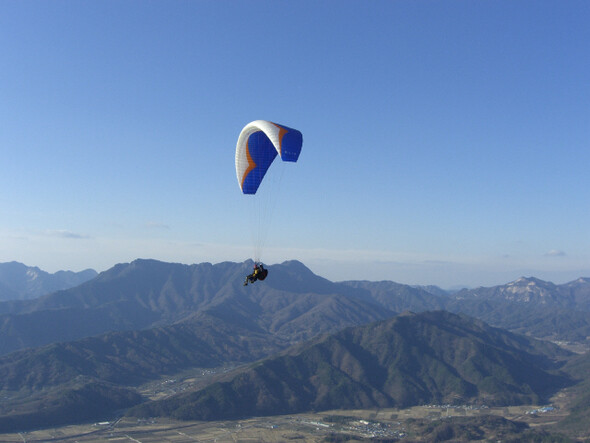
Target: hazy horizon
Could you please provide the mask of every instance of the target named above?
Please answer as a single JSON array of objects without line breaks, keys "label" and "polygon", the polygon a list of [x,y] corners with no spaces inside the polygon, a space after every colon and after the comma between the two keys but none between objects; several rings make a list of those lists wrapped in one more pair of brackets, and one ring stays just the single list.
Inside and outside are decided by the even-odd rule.
[{"label": "hazy horizon", "polygon": [[[581,278],[590,278],[584,275],[580,275],[576,277],[562,281],[558,280],[544,279],[536,275],[525,272],[518,277],[509,280],[488,284],[476,284],[472,285],[460,284],[444,286],[434,283],[412,282],[408,282],[400,280],[385,279],[387,281],[391,281],[402,284],[423,286],[434,285],[446,290],[455,290],[465,288],[470,289],[480,287],[485,287],[500,286],[514,281],[520,278],[536,278],[553,283],[557,285],[573,282]],[[125,262],[116,263],[104,269],[98,269],[91,267],[76,269],[65,269],[49,270],[37,265],[13,261],[24,265],[28,267],[38,268],[42,271],[52,274],[62,271],[80,272],[88,270],[93,270],[99,273],[107,271],[117,265],[124,264],[128,264],[136,260],[154,260],[166,263],[176,263],[189,266],[205,263],[219,264],[224,261],[214,262],[207,261],[195,263],[186,263],[161,260],[145,257]],[[334,282],[338,282],[350,280],[384,281],[384,279],[371,279],[361,276],[357,278],[334,279],[324,274],[313,267],[309,267],[306,263],[301,262],[315,274]],[[251,259],[247,259],[243,261],[229,261],[237,264],[251,261]],[[285,262],[279,263],[266,263],[267,266],[280,264]],[[0,262],[1,264],[10,262]]]}]

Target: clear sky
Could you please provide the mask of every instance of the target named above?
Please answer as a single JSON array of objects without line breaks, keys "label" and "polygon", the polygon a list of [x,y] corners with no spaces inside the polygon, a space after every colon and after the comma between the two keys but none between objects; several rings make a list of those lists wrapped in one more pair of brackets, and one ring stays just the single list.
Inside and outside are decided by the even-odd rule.
[{"label": "clear sky", "polygon": [[299,129],[305,138],[299,163],[272,165],[285,169],[262,260],[270,264],[296,258],[329,280],[368,279],[447,287],[503,284],[524,275],[561,283],[590,274],[590,1],[465,0],[461,1],[382,0],[214,1],[53,1],[0,0],[0,262],[18,261],[50,272],[93,268],[99,271],[142,257],[184,263],[242,261],[252,256],[251,200],[240,194],[234,170],[235,143],[244,124],[262,118]]}]

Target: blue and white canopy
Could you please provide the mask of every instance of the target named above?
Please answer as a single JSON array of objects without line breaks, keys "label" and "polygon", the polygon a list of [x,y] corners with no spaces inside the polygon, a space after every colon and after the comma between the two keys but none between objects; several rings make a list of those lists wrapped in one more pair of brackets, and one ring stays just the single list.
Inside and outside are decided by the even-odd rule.
[{"label": "blue and white canopy", "polygon": [[237,180],[241,190],[245,194],[255,194],[268,169],[278,154],[283,161],[296,162],[300,154],[302,145],[302,134],[297,130],[264,120],[256,120],[246,125],[240,133],[236,148],[235,160]]}]

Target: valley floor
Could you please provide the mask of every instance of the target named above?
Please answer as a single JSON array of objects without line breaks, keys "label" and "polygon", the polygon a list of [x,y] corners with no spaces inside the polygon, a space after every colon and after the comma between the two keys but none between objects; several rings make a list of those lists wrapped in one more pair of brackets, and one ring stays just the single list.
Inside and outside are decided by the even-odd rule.
[{"label": "valley floor", "polygon": [[[42,430],[17,434],[0,434],[0,442],[139,442],[143,443],[168,442],[266,442],[289,441],[305,442],[342,441],[346,438],[363,439],[378,439],[382,441],[422,441],[425,429],[432,428],[432,424],[443,423],[457,417],[501,416],[512,421],[526,422],[533,428],[551,424],[564,417],[564,412],[558,407],[544,409],[535,405],[498,408],[427,405],[400,410],[398,409],[332,411],[284,416],[264,417],[233,421],[201,422],[184,422],[162,419],[141,420],[125,418],[115,421]],[[484,438],[496,437],[495,433]]]}]

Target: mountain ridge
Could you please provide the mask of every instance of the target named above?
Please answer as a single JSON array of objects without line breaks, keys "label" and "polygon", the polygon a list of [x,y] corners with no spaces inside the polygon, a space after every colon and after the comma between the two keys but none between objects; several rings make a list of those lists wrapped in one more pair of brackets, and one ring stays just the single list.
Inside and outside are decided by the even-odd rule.
[{"label": "mountain ridge", "polygon": [[[0,335],[4,337],[0,345],[0,355],[28,347],[42,346],[54,342],[69,341],[112,331],[132,330],[172,324],[203,310],[215,310],[225,306],[225,315],[244,316],[238,309],[247,309],[246,318],[269,309],[267,316],[277,314],[275,320],[268,318],[269,325],[290,322],[298,316],[301,326],[295,328],[303,338],[309,338],[309,334],[327,330],[344,321],[335,314],[339,312],[350,321],[373,320],[392,313],[375,303],[361,303],[350,295],[350,289],[344,285],[333,283],[314,274],[301,263],[292,261],[268,267],[271,277],[256,286],[242,287],[243,277],[250,271],[252,262],[187,265],[166,263],[153,260],[137,260],[129,264],[118,265],[77,287],[60,291],[32,300],[15,303],[0,303]],[[323,304],[327,312],[314,311],[319,316],[326,315],[326,325],[313,320],[314,312],[309,309],[316,304]],[[305,333],[308,322],[313,322],[315,326]],[[318,292],[312,291],[317,282]],[[331,305],[333,314],[327,313]]]},{"label": "mountain ridge", "polygon": [[586,311],[590,311],[590,279],[581,277],[575,280],[559,285],[533,277],[522,277],[506,284],[489,287],[482,287],[474,289],[464,289],[453,294],[453,298],[457,299],[477,297],[491,299],[503,299],[509,301],[516,301],[522,303],[534,303],[547,306],[554,306],[566,308],[582,309]]},{"label": "mountain ridge", "polygon": [[520,404],[524,402],[537,402],[570,382],[567,377],[552,372],[561,365],[555,361],[571,355],[554,345],[546,344],[491,327],[480,321],[442,311],[429,311],[419,314],[409,313],[367,325],[350,327],[334,334],[324,335],[290,348],[273,357],[258,362],[226,381],[217,382],[195,392],[174,396],[166,400],[145,403],[130,410],[129,415],[140,417],[162,415],[185,420],[215,420],[244,418],[250,416],[285,414],[314,410],[404,407],[425,403],[464,402],[484,401],[491,405]]},{"label": "mountain ridge", "polygon": [[[264,305],[269,311],[257,320],[276,333],[281,323],[285,334],[292,332],[297,336],[291,339],[302,339],[345,323],[337,316],[348,317],[349,324],[380,319],[395,312],[445,309],[481,318],[493,325],[553,339],[584,341],[590,336],[590,279],[581,278],[561,286],[535,279],[522,278],[505,285],[467,290],[445,295],[433,290],[386,281],[377,282],[361,281],[332,282],[315,274],[300,262],[291,261],[269,266],[270,277],[262,283],[244,288],[241,283],[253,264],[250,260],[242,263],[223,262],[218,264],[204,263],[189,265],[139,259],[130,263],[120,264],[75,287],[45,295],[32,300],[16,300],[0,303],[0,355],[29,347],[43,346],[50,343],[69,341],[113,331],[136,330],[172,324],[203,310],[224,309],[237,320],[249,317]],[[313,316],[324,316],[328,322],[323,329]],[[294,318],[296,311],[301,313],[297,326]],[[238,307],[251,313],[237,312]],[[568,323],[568,317],[575,318],[574,322]],[[343,311],[343,301],[349,306]],[[306,325],[311,331],[305,334]]]},{"label": "mountain ridge", "polygon": [[52,274],[41,270],[37,267],[31,267],[15,261],[0,264],[0,301],[21,300],[33,299],[59,290],[74,287],[86,281],[90,280],[98,275],[96,271],[92,269],[87,269],[79,272],[67,271],[58,271]]}]

